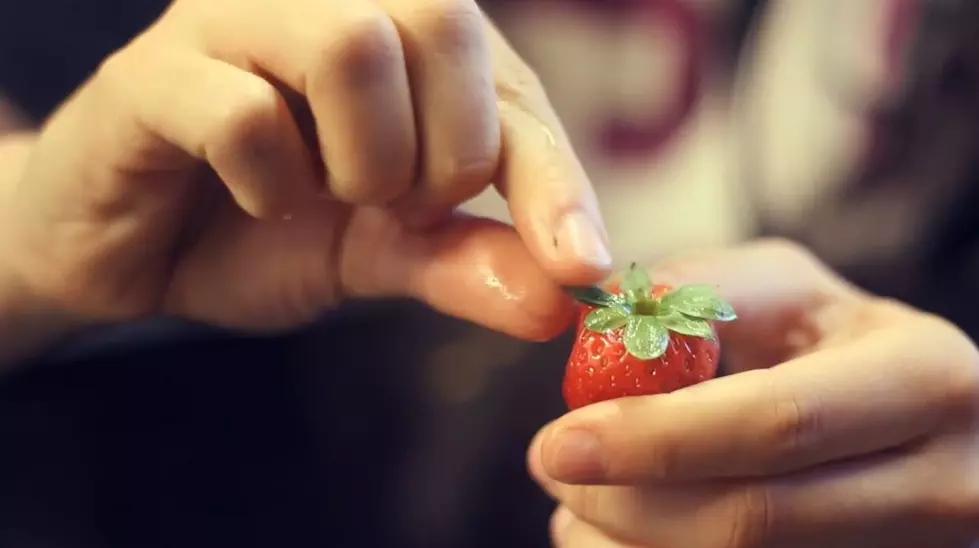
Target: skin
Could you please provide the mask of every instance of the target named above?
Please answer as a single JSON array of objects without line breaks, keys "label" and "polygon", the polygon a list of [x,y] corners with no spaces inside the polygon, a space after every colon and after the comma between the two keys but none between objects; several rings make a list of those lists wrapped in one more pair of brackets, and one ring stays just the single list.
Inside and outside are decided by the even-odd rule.
[{"label": "skin", "polygon": [[[98,71],[63,104],[39,131],[0,141],[0,364],[28,356],[44,344],[89,325],[133,320],[162,313],[244,329],[275,330],[302,324],[343,299],[396,295],[417,298],[440,310],[527,339],[546,339],[571,322],[572,306],[559,285],[593,283],[607,276],[610,261],[603,224],[593,191],[537,79],[471,0],[293,0],[177,0],[150,28],[103,62]],[[493,185],[507,198],[516,228],[455,213],[453,207]]]},{"label": "skin", "polygon": [[555,545],[562,548],[668,547],[673,548],[840,548],[967,547],[979,534],[979,355],[973,343],[949,322],[898,303],[865,294],[832,273],[804,250],[784,242],[765,241],[741,247],[678,258],[654,269],[653,278],[678,283],[714,283],[740,314],[738,321],[717,326],[724,350],[735,374],[668,394],[603,402],[571,412],[540,431],[527,454],[531,474],[560,505],[552,523]]},{"label": "skin", "polygon": [[26,129],[30,127],[27,117],[11,102],[7,100],[0,94],[0,136],[17,131]]},{"label": "skin", "polygon": [[[535,77],[470,2],[459,0],[365,1],[177,0],[160,20],[106,62],[38,131],[10,135],[0,144],[0,362],[8,365],[81,328],[164,313],[253,330],[283,329],[304,322],[345,298],[404,294],[447,312],[529,339],[548,338],[569,324],[573,307],[558,286],[599,282],[607,273],[609,260],[595,197]],[[792,245],[764,243],[680,260],[653,274],[664,283],[717,282],[742,319],[721,329],[725,350],[738,374],[664,396],[607,402],[570,413],[545,429],[530,451],[530,470],[563,507],[555,520],[555,542],[564,547],[649,546],[673,548],[958,546],[979,532],[979,478],[976,473],[977,350],[965,336],[943,320],[858,292]],[[516,228],[451,213],[452,207],[493,183],[507,196]],[[586,459],[587,444],[567,442],[570,431],[589,431],[601,440],[598,460]]]}]

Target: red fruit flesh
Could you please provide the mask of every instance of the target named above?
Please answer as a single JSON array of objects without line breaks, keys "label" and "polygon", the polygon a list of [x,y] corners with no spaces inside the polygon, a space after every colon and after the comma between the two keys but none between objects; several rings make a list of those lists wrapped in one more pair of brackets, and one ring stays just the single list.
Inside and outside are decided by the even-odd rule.
[{"label": "red fruit flesh", "polygon": [[[666,393],[711,379],[716,375],[720,349],[716,341],[704,338],[671,332],[668,348],[661,357],[650,360],[642,360],[628,353],[623,342],[621,329],[600,333],[584,328],[584,318],[594,307],[582,304],[572,353],[567,363],[563,386],[563,396],[569,409],[576,409],[596,402],[625,397]],[[670,286],[656,285],[651,292],[653,296],[658,297],[670,290]]]}]

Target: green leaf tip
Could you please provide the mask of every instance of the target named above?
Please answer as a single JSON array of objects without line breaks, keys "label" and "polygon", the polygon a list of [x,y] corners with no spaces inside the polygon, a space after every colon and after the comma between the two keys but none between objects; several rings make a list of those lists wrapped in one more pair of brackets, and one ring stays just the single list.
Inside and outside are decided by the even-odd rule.
[{"label": "green leaf tip", "polygon": [[619,295],[614,294],[596,286],[587,286],[585,287],[569,287],[565,289],[574,299],[585,304],[600,307],[606,307],[619,305],[624,303],[624,299]]},{"label": "green leaf tip", "polygon": [[662,296],[659,301],[661,310],[679,313],[689,317],[712,321],[727,322],[735,320],[737,316],[732,306],[720,297],[712,286],[706,285],[686,285],[675,289]]},{"label": "green leaf tip", "polygon": [[625,306],[611,306],[609,307],[597,308],[593,310],[586,315],[584,322],[585,327],[590,330],[595,332],[604,333],[624,327],[633,315],[629,308]]},{"label": "green leaf tip", "polygon": [[711,325],[708,321],[698,318],[692,318],[679,313],[661,315],[657,319],[669,330],[681,334],[705,339],[714,340],[715,336],[714,331]]},{"label": "green leaf tip", "polygon": [[622,293],[630,300],[634,302],[640,299],[647,298],[653,285],[648,273],[645,269],[637,267],[636,263],[632,263],[629,270],[624,273],[620,286]]},{"label": "green leaf tip", "polygon": [[623,334],[623,342],[627,351],[635,357],[642,360],[651,360],[659,358],[666,352],[670,341],[670,332],[656,317],[633,315],[628,321]]}]

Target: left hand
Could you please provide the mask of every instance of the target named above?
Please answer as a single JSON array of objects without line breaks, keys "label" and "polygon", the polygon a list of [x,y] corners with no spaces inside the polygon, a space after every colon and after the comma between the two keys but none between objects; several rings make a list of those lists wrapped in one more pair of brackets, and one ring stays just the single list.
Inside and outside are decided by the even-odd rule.
[{"label": "left hand", "polygon": [[[542,340],[555,336],[573,320],[572,302],[560,286],[592,283],[606,276],[610,264],[605,231],[593,189],[537,77],[472,0],[175,0],[157,21],[115,53],[47,120],[16,170],[5,153],[0,164],[0,362],[15,362],[76,327],[134,321],[163,314],[254,332],[287,329],[307,323],[346,299],[410,296],[446,313],[525,339]],[[457,212],[457,206],[494,185],[507,200],[514,226]]]},{"label": "left hand", "polygon": [[803,250],[789,244],[769,242],[682,259],[655,269],[654,278],[673,283],[714,283],[739,312],[740,319],[718,329],[734,374],[666,395],[622,399],[600,403],[571,412],[546,427],[536,438],[527,457],[534,477],[561,504],[553,520],[555,544],[563,548],[808,548],[926,548],[965,547],[979,536],[979,359],[974,343],[948,322],[901,304],[868,295],[846,283]]}]

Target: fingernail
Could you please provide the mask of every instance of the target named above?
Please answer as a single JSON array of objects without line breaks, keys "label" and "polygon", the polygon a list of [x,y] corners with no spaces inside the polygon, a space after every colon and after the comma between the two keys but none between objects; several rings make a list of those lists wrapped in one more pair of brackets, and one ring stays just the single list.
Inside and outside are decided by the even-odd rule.
[{"label": "fingernail", "polygon": [[551,527],[551,535],[554,542],[559,543],[563,541],[566,530],[572,521],[573,515],[565,506],[559,506],[552,516],[550,525]]},{"label": "fingernail", "polygon": [[568,253],[591,265],[605,269],[611,265],[612,259],[606,243],[594,221],[582,211],[571,211],[563,216],[558,226],[555,239],[557,248],[563,253]]},{"label": "fingernail", "polygon": [[601,443],[595,435],[581,429],[563,429],[556,432],[550,440],[544,442],[544,455],[551,457],[545,461],[545,467],[550,477],[563,482],[580,482],[602,478],[604,474],[604,467]]}]

